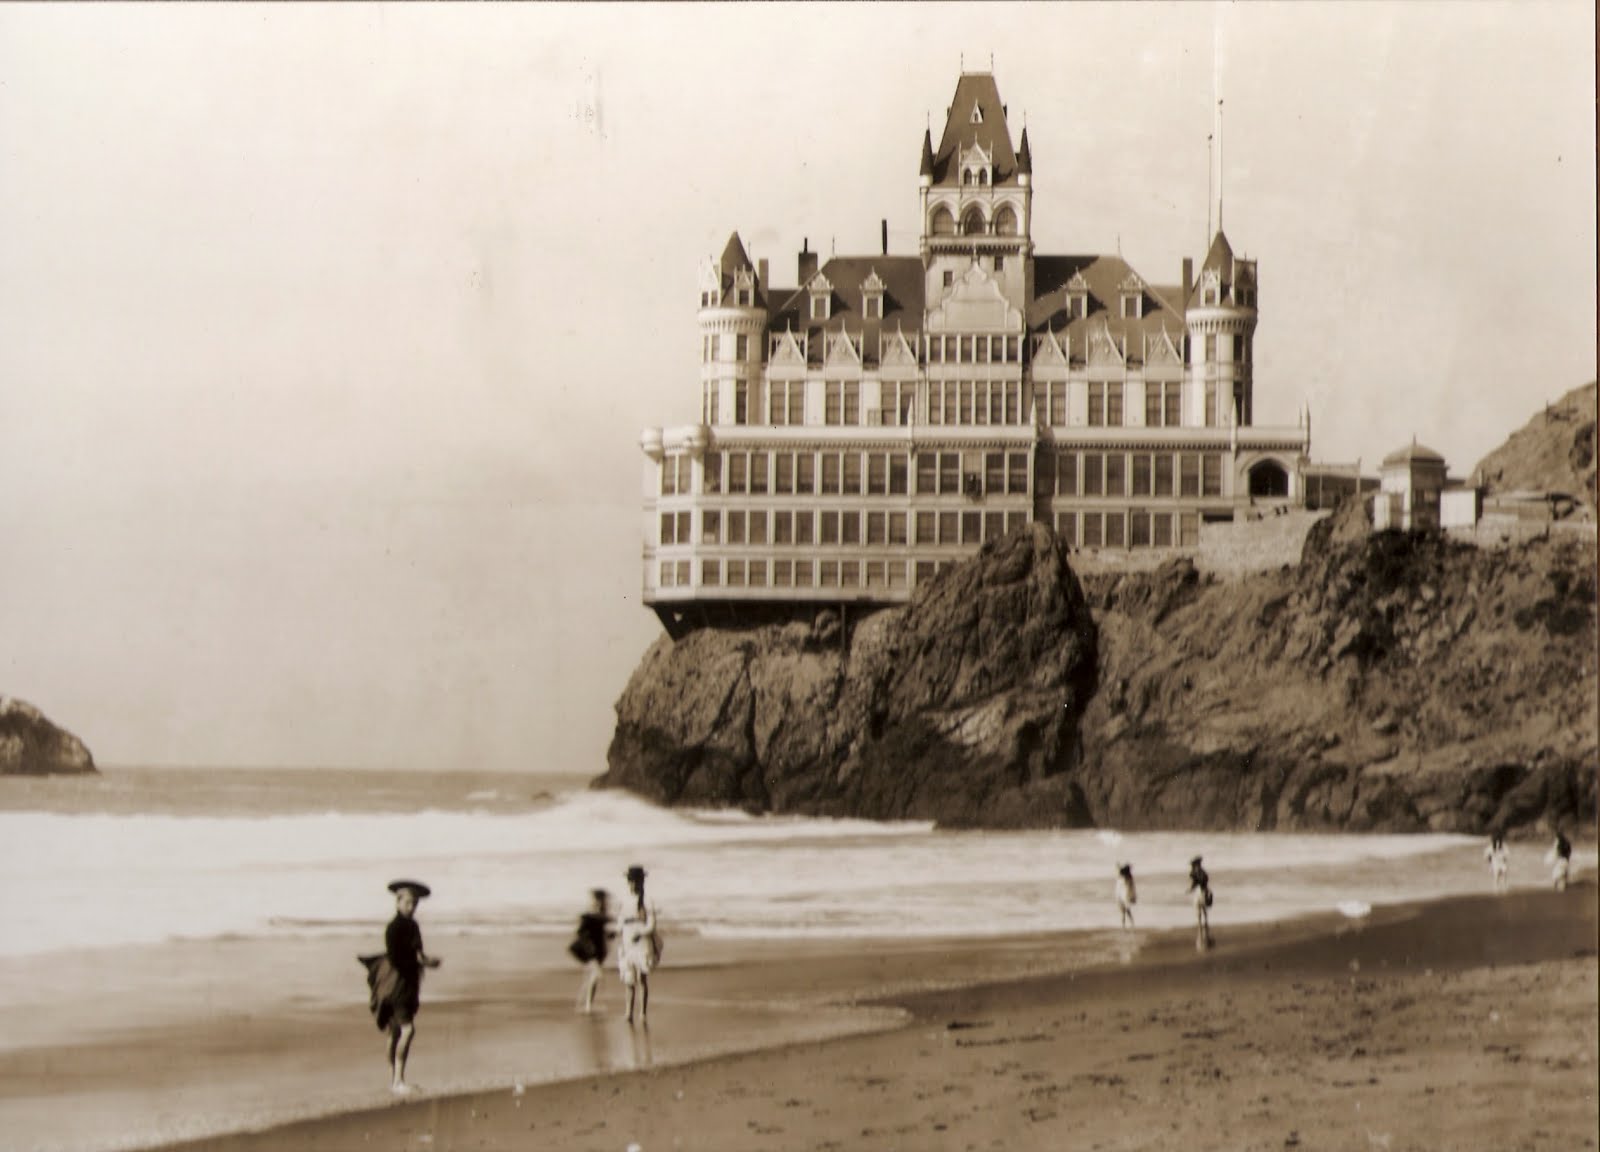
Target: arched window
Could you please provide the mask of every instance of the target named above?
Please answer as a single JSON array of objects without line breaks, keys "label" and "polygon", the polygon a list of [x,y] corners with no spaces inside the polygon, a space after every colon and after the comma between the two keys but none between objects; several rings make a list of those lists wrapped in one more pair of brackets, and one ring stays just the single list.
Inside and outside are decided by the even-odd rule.
[{"label": "arched window", "polygon": [[988,183],[988,173],[986,169],[980,169],[978,172],[978,184],[985,187]]},{"label": "arched window", "polygon": [[963,170],[963,179],[962,181],[964,185],[970,185],[974,183],[974,172],[970,169]]},{"label": "arched window", "polygon": [[1265,460],[1251,467],[1249,471],[1249,493],[1252,498],[1282,498],[1288,496],[1288,474],[1282,465],[1272,460]]},{"label": "arched window", "polygon": [[980,210],[975,206],[967,211],[963,218],[962,225],[962,232],[966,235],[981,235],[986,231],[984,219]]},{"label": "arched window", "polygon": [[995,231],[997,235],[1008,236],[1017,235],[1018,223],[1016,214],[1010,206],[1001,206],[995,217]]},{"label": "arched window", "polygon": [[949,209],[941,205],[935,211],[932,218],[931,231],[933,235],[954,235],[956,231],[955,219]]}]

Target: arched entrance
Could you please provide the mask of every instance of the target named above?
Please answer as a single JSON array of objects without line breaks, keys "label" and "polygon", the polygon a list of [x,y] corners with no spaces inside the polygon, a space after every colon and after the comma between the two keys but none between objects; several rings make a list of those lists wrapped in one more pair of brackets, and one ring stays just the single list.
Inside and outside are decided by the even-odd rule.
[{"label": "arched entrance", "polygon": [[1289,480],[1287,471],[1277,460],[1262,460],[1250,468],[1248,474],[1248,482],[1249,494],[1252,499],[1286,498],[1289,494]]}]

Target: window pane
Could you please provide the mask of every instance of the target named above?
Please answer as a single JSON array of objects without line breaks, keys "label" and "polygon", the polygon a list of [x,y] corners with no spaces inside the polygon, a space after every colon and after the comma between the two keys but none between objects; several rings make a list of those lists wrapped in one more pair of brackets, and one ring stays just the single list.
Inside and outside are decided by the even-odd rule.
[{"label": "window pane", "polygon": [[1026,494],[1028,488],[1027,481],[1027,465],[1028,457],[1026,453],[1009,453],[1008,458],[1008,491],[1013,494]]},{"label": "window pane", "polygon": [[1084,453],[1083,460],[1082,492],[1086,496],[1100,496],[1103,492],[1103,457],[1098,453]]},{"label": "window pane", "polygon": [[936,544],[936,522],[934,513],[926,511],[918,511],[916,515],[916,544]]},{"label": "window pane", "polygon": [[1105,494],[1109,496],[1121,496],[1125,494],[1124,485],[1126,458],[1122,453],[1111,453],[1106,456],[1105,463]]},{"label": "window pane", "polygon": [[820,515],[819,531],[820,535],[820,543],[826,545],[837,544],[839,540],[839,513],[835,511],[822,511]]},{"label": "window pane", "polygon": [[796,478],[795,489],[798,494],[812,494],[815,490],[815,456],[809,452],[797,454],[796,461]]},{"label": "window pane", "polygon": [[740,452],[730,454],[728,460],[728,487],[730,493],[743,494],[747,489],[747,472],[748,458],[747,454]]},{"label": "window pane", "polygon": [[860,544],[860,513],[856,511],[848,511],[841,514],[840,533],[840,543],[848,545]]},{"label": "window pane", "polygon": [[721,483],[722,459],[720,453],[710,452],[705,455],[703,465],[703,477],[704,491],[709,494],[715,494],[721,492]]},{"label": "window pane", "polygon": [[838,494],[840,490],[840,458],[838,454],[832,453],[826,453],[822,455],[821,484],[820,490],[822,494]]},{"label": "window pane", "polygon": [[907,494],[908,459],[905,453],[894,453],[889,456],[889,493],[897,495]]},{"label": "window pane", "polygon": [[859,494],[861,490],[861,462],[859,453],[850,452],[843,455],[843,492],[847,494]]},{"label": "window pane", "polygon": [[1056,476],[1057,482],[1056,492],[1061,495],[1076,495],[1078,491],[1078,459],[1076,453],[1066,452],[1058,455]]},{"label": "window pane", "polygon": [[907,541],[907,514],[903,512],[894,512],[889,514],[888,533],[888,543],[892,545],[905,545]]},{"label": "window pane", "polygon": [[1154,495],[1158,497],[1169,497],[1173,495],[1173,459],[1171,453],[1159,453],[1154,458]]},{"label": "window pane", "polygon": [[794,489],[794,462],[793,453],[781,452],[775,456],[775,471],[773,491],[778,494],[791,494]]},{"label": "window pane", "polygon": [[763,452],[750,454],[750,480],[749,489],[752,494],[766,494],[768,490],[768,455]]},{"label": "window pane", "polygon": [[919,494],[933,493],[937,491],[937,454],[929,452],[922,452],[917,455],[916,475],[917,490]]},{"label": "window pane", "polygon": [[745,513],[741,511],[732,511],[727,514],[727,543],[732,544],[743,544],[745,540]]},{"label": "window pane", "polygon": [[767,519],[767,512],[753,509],[749,514],[749,543],[759,545],[768,544]]},{"label": "window pane", "polygon": [[1105,519],[1105,546],[1109,548],[1120,548],[1125,546],[1125,518],[1123,514],[1119,513],[1107,513]]},{"label": "window pane", "polygon": [[868,494],[883,495],[887,489],[887,456],[882,453],[870,453],[868,457]]},{"label": "window pane", "polygon": [[720,539],[721,516],[720,511],[708,509],[702,512],[702,544],[720,544]]},{"label": "window pane", "polygon": [[1199,456],[1194,453],[1183,453],[1180,458],[1180,494],[1185,497],[1194,497],[1199,495]]},{"label": "window pane", "polygon": [[1146,453],[1135,453],[1132,457],[1132,472],[1130,494],[1135,497],[1146,497],[1152,494],[1152,468],[1150,455]]}]

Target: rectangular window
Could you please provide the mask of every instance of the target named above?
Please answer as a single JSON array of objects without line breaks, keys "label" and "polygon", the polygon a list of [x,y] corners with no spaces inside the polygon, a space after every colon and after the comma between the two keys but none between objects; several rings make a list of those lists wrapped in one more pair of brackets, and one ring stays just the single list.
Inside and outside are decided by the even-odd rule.
[{"label": "rectangular window", "polygon": [[875,296],[868,296],[865,300],[865,317],[868,319],[877,319],[881,318],[882,311],[881,304],[881,297]]},{"label": "rectangular window", "polygon": [[803,409],[804,395],[804,383],[797,381],[790,384],[787,400],[786,424],[796,426],[804,423],[804,413]]},{"label": "rectangular window", "polygon": [[1088,386],[1088,426],[1104,426],[1106,422],[1105,413],[1105,387],[1104,383],[1090,382]]},{"label": "rectangular window", "polygon": [[1131,548],[1141,548],[1148,547],[1150,543],[1150,518],[1148,513],[1142,510],[1132,510],[1129,515],[1129,544]]},{"label": "rectangular window", "polygon": [[1162,413],[1160,385],[1152,382],[1147,382],[1145,386],[1144,399],[1144,418],[1146,426],[1160,426]]},{"label": "rectangular window", "polygon": [[1055,476],[1056,456],[1047,450],[1040,450],[1036,457],[1036,472],[1034,480],[1036,491],[1043,494],[1053,494],[1055,490]]},{"label": "rectangular window", "polygon": [[703,544],[721,544],[721,514],[719,510],[707,509],[702,512],[702,528],[701,539]]},{"label": "rectangular window", "polygon": [[738,334],[735,338],[736,342],[735,359],[741,362],[745,361],[749,359],[749,339],[747,334]]},{"label": "rectangular window", "polygon": [[748,401],[748,385],[742,382],[735,383],[735,390],[734,394],[735,404],[734,423],[742,425],[748,423],[749,406]]},{"label": "rectangular window", "polygon": [[1123,453],[1109,453],[1105,459],[1105,495],[1110,496],[1125,496],[1125,480],[1126,458]]},{"label": "rectangular window", "polygon": [[749,585],[753,587],[764,587],[767,583],[767,566],[765,560],[750,560],[748,564],[749,576]]},{"label": "rectangular window", "polygon": [[1098,453],[1083,453],[1083,464],[1082,491],[1084,496],[1099,496],[1103,494],[1103,456]]},{"label": "rectangular window", "polygon": [[851,381],[843,383],[843,422],[847,425],[854,426],[860,424],[860,383]]},{"label": "rectangular window", "polygon": [[939,453],[939,492],[945,494],[955,494],[961,492],[960,454],[953,452]]},{"label": "rectangular window", "polygon": [[1005,454],[997,452],[985,453],[984,492],[992,494],[1003,494],[1005,490]]},{"label": "rectangular window", "polygon": [[907,582],[906,577],[907,564],[903,561],[897,560],[886,563],[888,580],[890,588],[904,588]]},{"label": "rectangular window", "polygon": [[869,546],[876,545],[882,545],[886,543],[886,536],[885,513],[877,510],[866,514],[867,527],[866,542]]},{"label": "rectangular window", "polygon": [[1199,541],[1199,516],[1194,513],[1182,513],[1179,517],[1180,543],[1183,547],[1190,548],[1198,547]]},{"label": "rectangular window", "polygon": [[1159,497],[1171,497],[1173,493],[1173,459],[1171,453],[1161,453],[1154,456],[1154,496]]},{"label": "rectangular window", "polygon": [[884,495],[887,490],[887,456],[882,453],[869,453],[867,459],[868,463],[867,492],[871,495]]},{"label": "rectangular window", "polygon": [[830,426],[836,426],[842,424],[842,385],[838,382],[829,381],[824,383],[824,424]]},{"label": "rectangular window", "polygon": [[891,512],[888,517],[888,544],[904,546],[907,542],[907,514],[903,512]]},{"label": "rectangular window", "polygon": [[1204,422],[1207,427],[1219,426],[1219,419],[1217,399],[1218,392],[1216,380],[1207,380],[1205,384],[1205,407]]},{"label": "rectangular window", "polygon": [[1171,528],[1172,516],[1168,513],[1157,513],[1152,517],[1153,542],[1156,547],[1171,547],[1173,542]]},{"label": "rectangular window", "polygon": [[658,587],[673,587],[675,569],[674,565],[670,562],[663,562],[659,565],[658,578]]},{"label": "rectangular window", "polygon": [[1194,453],[1185,453],[1180,456],[1180,485],[1179,492],[1182,497],[1189,498],[1198,497],[1200,488],[1200,457]]},{"label": "rectangular window", "polygon": [[704,455],[702,471],[704,491],[708,494],[719,494],[721,490],[722,457],[720,453],[709,452]]},{"label": "rectangular window", "polygon": [[720,422],[719,393],[719,386],[717,381],[710,381],[706,383],[703,422],[707,424],[716,424]]},{"label": "rectangular window", "polygon": [[839,513],[835,511],[822,511],[820,515],[819,532],[819,542],[824,545],[833,545],[839,543]]},{"label": "rectangular window", "polygon": [[843,455],[843,480],[842,489],[845,494],[857,495],[861,493],[861,459],[859,453],[850,452]]},{"label": "rectangular window", "polygon": [[1110,548],[1125,548],[1125,516],[1120,512],[1106,514],[1104,527],[1105,531],[1105,547]]},{"label": "rectangular window", "polygon": [[929,494],[937,492],[937,453],[924,451],[917,454],[916,474],[917,494]]},{"label": "rectangular window", "polygon": [[1000,538],[1005,532],[1005,516],[1003,512],[989,512],[984,515],[984,537],[986,541]]},{"label": "rectangular window", "polygon": [[888,459],[889,474],[888,479],[888,492],[892,495],[903,495],[908,494],[908,456],[904,453],[891,453]]},{"label": "rectangular window", "polygon": [[982,513],[974,511],[961,512],[962,542],[969,545],[975,545],[981,542],[983,528]]},{"label": "rectangular window", "polygon": [[1068,422],[1067,391],[1067,383],[1063,382],[1052,382],[1048,385],[1049,407],[1048,423],[1055,426],[1065,426]]},{"label": "rectangular window", "polygon": [[1132,457],[1131,484],[1129,494],[1134,497],[1149,497],[1152,493],[1152,457],[1146,453],[1135,453]]},{"label": "rectangular window", "polygon": [[837,587],[839,583],[839,566],[837,561],[823,559],[820,563],[820,584],[825,587]]},{"label": "rectangular window", "polygon": [[726,564],[727,585],[735,587],[744,587],[746,580],[746,568],[744,560],[729,560]]},{"label": "rectangular window", "polygon": [[1209,452],[1202,457],[1202,495],[1207,497],[1218,496],[1222,495],[1222,456]]},{"label": "rectangular window", "polygon": [[861,542],[860,529],[860,513],[856,511],[848,511],[840,513],[840,543],[844,545],[857,545]]},{"label": "rectangular window", "polygon": [[692,544],[691,513],[687,511],[677,513],[677,520],[676,538],[679,544]]},{"label": "rectangular window", "polygon": [[1106,425],[1114,427],[1122,426],[1124,422],[1123,411],[1123,402],[1124,386],[1119,383],[1107,383],[1106,388]]},{"label": "rectangular window", "polygon": [[701,583],[706,586],[720,586],[721,568],[720,561],[708,559],[702,561],[702,568]]},{"label": "rectangular window", "polygon": [[810,559],[794,560],[794,581],[796,587],[811,587],[813,583],[814,565]]},{"label": "rectangular window", "polygon": [[811,495],[815,490],[815,455],[809,452],[797,454],[796,462],[795,491],[800,494]]},{"label": "rectangular window", "polygon": [[814,542],[814,533],[815,517],[813,512],[809,510],[801,510],[794,513],[794,543],[798,546],[811,546]]},{"label": "rectangular window", "polygon": [[664,513],[660,515],[659,536],[659,542],[661,546],[671,546],[676,543],[675,532],[675,518],[673,513]]},{"label": "rectangular window", "polygon": [[936,513],[925,511],[918,511],[915,517],[916,543],[920,545],[931,545],[937,543],[936,528]]},{"label": "rectangular window", "polygon": [[840,563],[840,582],[842,587],[858,587],[860,582],[859,567],[859,561],[847,560]]},{"label": "rectangular window", "polygon": [[682,494],[689,494],[693,491],[692,476],[692,458],[686,454],[677,457],[677,491]]},{"label": "rectangular window", "polygon": [[954,512],[940,512],[938,516],[939,526],[939,544],[958,544],[960,540],[958,513]]},{"label": "rectangular window", "polygon": [[745,532],[746,520],[744,511],[729,511],[727,515],[727,542],[732,545],[745,543]]},{"label": "rectangular window", "polygon": [[788,587],[792,585],[793,579],[793,561],[786,559],[772,561],[773,587]]},{"label": "rectangular window", "polygon": [[834,453],[824,453],[822,459],[820,492],[825,495],[837,495],[840,491],[841,457]]},{"label": "rectangular window", "polygon": [[1175,427],[1181,425],[1181,384],[1174,382],[1170,382],[1163,385],[1163,421],[1166,426]]},{"label": "rectangular window", "polygon": [[753,510],[748,513],[749,523],[748,542],[753,545],[764,546],[769,542],[767,528],[767,512],[760,510]]},{"label": "rectangular window", "polygon": [[676,563],[676,581],[678,585],[688,587],[691,583],[691,562],[687,560],[683,560]]},{"label": "rectangular window", "polygon": [[794,490],[794,458],[792,453],[780,452],[775,455],[775,466],[773,492],[782,495],[792,494]]},{"label": "rectangular window", "polygon": [[[973,414],[973,422],[980,425],[988,425],[991,421],[990,394],[991,389],[989,385],[975,383],[969,386],[972,392],[973,400],[972,408]],[[967,411],[968,405],[964,400],[962,409]]]},{"label": "rectangular window", "polygon": [[793,534],[792,512],[784,510],[772,512],[773,544],[777,546],[787,546],[794,543]]},{"label": "rectangular window", "polygon": [[1008,476],[1007,489],[1011,494],[1026,494],[1028,490],[1027,476],[1028,464],[1028,457],[1026,453],[1009,453],[1007,457]]},{"label": "rectangular window", "polygon": [[1204,358],[1207,363],[1214,363],[1217,359],[1217,338],[1215,334],[1206,334],[1204,344]]},{"label": "rectangular window", "polygon": [[877,587],[882,588],[886,583],[883,561],[870,561],[865,564],[866,584],[869,588]]},{"label": "rectangular window", "polygon": [[766,452],[755,452],[750,455],[750,467],[749,488],[750,494],[763,495],[768,493],[768,476],[769,458]]},{"label": "rectangular window", "polygon": [[1095,512],[1087,512],[1082,514],[1082,546],[1086,548],[1099,548],[1103,545],[1102,514]]},{"label": "rectangular window", "polygon": [[916,582],[919,586],[928,582],[934,578],[936,567],[932,561],[918,561],[915,566],[915,576]]},{"label": "rectangular window", "polygon": [[1075,496],[1078,492],[1078,458],[1076,453],[1064,452],[1057,455],[1056,474],[1056,492],[1060,495]]},{"label": "rectangular window", "polygon": [[747,491],[747,483],[748,457],[746,453],[741,452],[729,453],[728,462],[728,489],[730,493],[743,494]]}]

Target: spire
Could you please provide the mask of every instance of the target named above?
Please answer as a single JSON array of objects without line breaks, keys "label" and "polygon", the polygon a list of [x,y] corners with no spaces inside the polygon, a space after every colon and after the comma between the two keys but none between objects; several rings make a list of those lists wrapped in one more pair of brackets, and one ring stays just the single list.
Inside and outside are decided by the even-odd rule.
[{"label": "spire", "polygon": [[1019,174],[1031,175],[1032,169],[1031,153],[1026,125],[1023,126],[1019,149],[1017,155],[1017,170]]},{"label": "spire", "polygon": [[931,138],[931,128],[927,128],[925,134],[922,149],[919,174],[925,177],[932,177],[934,168],[934,156]]}]

